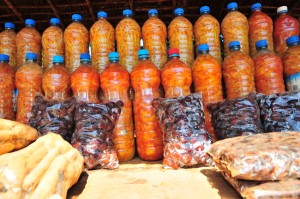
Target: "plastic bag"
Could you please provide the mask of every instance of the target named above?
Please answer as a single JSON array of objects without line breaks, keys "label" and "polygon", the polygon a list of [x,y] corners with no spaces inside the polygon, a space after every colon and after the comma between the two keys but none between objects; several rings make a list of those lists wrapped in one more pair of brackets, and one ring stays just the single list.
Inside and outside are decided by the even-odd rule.
[{"label": "plastic bag", "polygon": [[64,101],[54,100],[49,100],[41,95],[36,95],[34,99],[33,105],[31,111],[31,116],[29,120],[29,125],[33,127],[39,131],[43,135],[47,134],[50,132],[56,133],[61,135],[66,141],[70,142],[74,128],[74,119],[76,99],[73,97],[68,99]]},{"label": "plastic bag", "polygon": [[263,125],[265,132],[271,132],[294,131],[300,131],[300,92],[293,93],[275,94],[267,96],[258,96],[258,102],[261,112],[260,112],[262,120]]},{"label": "plastic bag", "polygon": [[289,178],[300,178],[300,149],[299,145],[300,139],[300,132],[287,132],[283,133],[273,132],[272,133],[258,134],[256,135],[242,136],[219,141],[214,143],[208,152],[213,158],[218,168],[223,171],[238,179],[263,181],[270,180],[281,180]]},{"label": "plastic bag", "polygon": [[75,120],[75,131],[72,137],[72,143],[73,147],[77,148],[83,156],[86,168],[89,169],[103,168],[112,169],[118,168],[119,161],[117,155],[113,141],[113,131],[117,122],[123,106],[123,102],[119,101],[117,103],[111,102],[104,104],[85,103],[83,102],[76,105]]},{"label": "plastic bag", "polygon": [[213,104],[209,104],[208,107],[211,113],[212,117],[212,123],[218,140],[239,136],[246,135],[261,133],[263,132],[262,125],[260,120],[259,109],[256,103],[255,98],[255,94],[251,94],[247,96],[235,99],[227,100]]},{"label": "plastic bag", "polygon": [[212,166],[212,161],[206,152],[209,148],[212,142],[212,138],[206,130],[201,93],[196,93],[185,97],[158,99],[159,98],[153,100],[153,106],[163,132],[164,154],[163,164],[164,168],[172,168],[176,169],[179,167],[204,166]]}]

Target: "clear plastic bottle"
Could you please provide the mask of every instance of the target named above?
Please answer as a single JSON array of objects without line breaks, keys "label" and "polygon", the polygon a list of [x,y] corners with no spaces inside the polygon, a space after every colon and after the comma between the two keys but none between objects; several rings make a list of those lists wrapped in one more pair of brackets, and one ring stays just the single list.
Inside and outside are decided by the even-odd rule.
[{"label": "clear plastic bottle", "polygon": [[283,54],[282,61],[283,59],[284,74],[287,90],[291,92],[294,91],[300,91],[300,41],[299,36],[290,36],[286,41],[288,47],[287,51]]},{"label": "clear plastic bottle", "polygon": [[135,153],[135,148],[133,132],[132,104],[132,103],[128,96],[130,84],[130,75],[126,68],[119,63],[119,54],[116,52],[110,52],[109,55],[110,64],[104,69],[100,75],[101,88],[103,92],[104,96],[104,102],[116,101],[121,100],[124,104],[123,108],[113,132],[113,140],[116,147],[118,157],[121,162],[127,161],[132,159]]},{"label": "clear plastic bottle", "polygon": [[157,68],[161,69],[163,66],[167,61],[167,30],[166,26],[158,17],[158,11],[155,9],[151,9],[148,11],[149,19],[143,24],[142,29],[142,36],[144,43],[144,48],[148,50],[149,51],[150,61],[155,64]]},{"label": "clear plastic bottle", "polygon": [[26,57],[26,53],[28,52],[32,52],[37,54],[37,62],[40,66],[41,62],[41,50],[42,46],[41,41],[41,35],[35,28],[35,26],[36,22],[32,19],[26,19],[25,22],[26,27],[19,31],[16,36],[17,54],[17,68],[19,68],[25,63]]},{"label": "clear plastic bottle", "polygon": [[205,117],[206,125],[208,131],[212,136],[214,141],[216,141],[216,137],[214,133],[214,130],[211,123],[211,116],[206,104],[215,103],[223,100],[222,77],[222,68],[220,64],[216,58],[209,54],[209,48],[208,44],[202,44],[198,46],[198,56],[194,62],[192,66],[192,70],[194,87],[195,92],[201,92],[203,100]]},{"label": "clear plastic bottle", "polygon": [[97,103],[99,102],[98,95],[98,91],[100,87],[99,84],[99,77],[97,71],[91,66],[91,62],[90,55],[87,53],[82,53],[80,56],[80,65],[71,75],[71,88],[73,92],[73,95],[76,97],[77,101],[82,102]]},{"label": "clear plastic bottle", "polygon": [[120,56],[120,64],[126,68],[129,72],[131,72],[134,66],[137,64],[138,60],[138,50],[140,49],[141,29],[139,25],[132,17],[132,11],[128,9],[124,9],[126,10],[123,10],[123,14],[124,18],[117,24],[115,31],[116,36],[117,50]]},{"label": "clear plastic bottle", "polygon": [[102,72],[109,63],[108,56],[109,53],[114,51],[115,49],[114,44],[115,46],[115,35],[114,28],[107,20],[107,13],[102,11],[101,11],[97,13],[98,20],[94,23],[90,30],[90,35],[91,49],[92,65],[98,72]]},{"label": "clear plastic bottle", "polygon": [[281,58],[271,50],[268,50],[268,44],[267,40],[259,40],[256,44],[257,53],[253,58],[254,63],[255,67],[255,79],[256,91],[260,93],[262,93],[268,95],[285,92],[285,88],[283,76],[283,66]]},{"label": "clear plastic bottle", "polygon": [[42,37],[42,43],[43,61],[42,59],[43,64],[42,65],[44,70],[45,70],[50,67],[51,67],[52,61],[54,55],[59,55],[64,56],[65,52],[64,40],[63,35],[64,34],[63,30],[59,27],[61,21],[57,18],[51,18],[50,21],[50,26],[43,32]]},{"label": "clear plastic bottle", "polygon": [[180,60],[182,61],[189,66],[191,66],[194,60],[194,54],[193,33],[193,26],[191,22],[186,18],[182,15],[184,15],[184,10],[181,8],[176,8],[174,11],[175,18],[172,20],[168,27],[168,37],[170,44],[170,48],[175,48],[179,49],[180,55]]},{"label": "clear plastic bottle", "polygon": [[249,29],[248,25],[248,21],[245,15],[238,11],[238,5],[236,2],[232,2],[227,5],[227,10],[229,11],[225,17],[224,18],[221,24],[221,29],[224,39],[225,56],[227,56],[230,52],[229,48],[228,46],[231,41],[235,41],[236,40],[240,42],[241,46],[240,45],[241,51],[242,51],[249,55],[249,46],[248,33]]},{"label": "clear plastic bottle", "polygon": [[18,90],[17,108],[17,112],[16,121],[21,122],[25,124],[28,124],[30,118],[32,105],[33,105],[34,98],[37,93],[43,94],[42,93],[42,83],[43,71],[41,67],[37,62],[37,54],[35,53],[26,53],[26,61],[23,66],[22,66],[17,70],[15,78],[15,83]]},{"label": "clear plastic bottle", "polygon": [[191,68],[182,61],[180,60],[179,51],[177,48],[171,48],[168,53],[169,55],[169,61],[166,63],[161,72],[161,76],[162,84],[164,88],[165,92],[165,97],[168,98],[183,96],[187,96],[191,93],[190,89],[192,82],[192,73]]},{"label": "clear plastic bottle", "polygon": [[17,52],[16,39],[15,26],[13,23],[7,22],[4,25],[5,30],[1,32],[0,37],[0,53],[5,54],[9,56],[9,64],[14,70],[15,72],[17,69]]},{"label": "clear plastic bottle", "polygon": [[45,96],[47,99],[60,100],[65,100],[69,98],[71,89],[70,84],[70,75],[68,71],[64,66],[64,59],[62,56],[58,55],[54,55],[53,58],[53,63],[51,68],[49,68],[45,71],[43,75],[42,86]]},{"label": "clear plastic bottle", "polygon": [[253,60],[249,56],[249,55],[245,53],[240,50],[240,41],[231,41],[228,46],[230,50],[230,54],[225,57],[223,64],[223,76],[225,84],[226,91],[226,95],[227,99],[235,99],[239,97],[242,97],[251,93],[251,92],[255,92],[255,82],[254,78],[255,72],[254,64]]},{"label": "clear plastic bottle", "polygon": [[288,15],[288,10],[287,6],[282,6],[277,9],[277,12],[278,16],[274,23],[274,30],[273,34],[275,51],[278,55],[283,56],[284,53],[287,49],[286,39],[290,37],[295,35],[299,35],[299,23],[296,19],[291,16]]},{"label": "clear plastic bottle", "polygon": [[163,149],[162,132],[160,127],[152,105],[152,100],[160,97],[159,91],[160,81],[160,72],[157,68],[153,63],[149,61],[149,54],[146,49],[142,49],[138,51],[139,60],[138,64],[134,68],[131,74],[131,82],[135,92],[135,98],[133,103],[134,113],[134,119],[136,135],[137,143],[137,150],[140,158],[144,160],[160,160],[163,156]]},{"label": "clear plastic bottle", "polygon": [[0,54],[0,118],[6,119],[13,120],[15,119],[15,115],[13,107],[13,94],[15,86],[15,74],[14,70],[9,64],[9,56],[5,54]]},{"label": "clear plastic bottle", "polygon": [[257,52],[255,44],[260,40],[267,40],[269,50],[274,51],[273,38],[273,22],[271,18],[266,14],[261,11],[262,10],[262,6],[260,3],[256,3],[251,6],[252,13],[248,20],[249,26],[249,38],[250,54],[253,59],[254,56]]},{"label": "clear plastic bottle", "polygon": [[88,52],[89,42],[89,33],[85,26],[81,23],[82,19],[82,16],[78,14],[73,14],[72,16],[72,20],[73,22],[66,28],[64,32],[65,52],[65,64],[67,69],[71,72],[75,71],[80,65],[80,55],[85,52]]},{"label": "clear plastic bottle", "polygon": [[197,46],[201,44],[208,44],[209,46],[209,54],[216,58],[221,65],[222,61],[221,53],[220,36],[220,25],[217,19],[211,15],[210,14],[210,7],[206,6],[202,6],[200,9],[200,15],[201,15],[197,20],[194,25],[194,33],[196,46]]}]

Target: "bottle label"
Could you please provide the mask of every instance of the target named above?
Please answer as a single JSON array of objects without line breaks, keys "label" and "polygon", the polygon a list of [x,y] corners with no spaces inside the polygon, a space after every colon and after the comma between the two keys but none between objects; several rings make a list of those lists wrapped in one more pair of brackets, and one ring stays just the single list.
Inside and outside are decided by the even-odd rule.
[{"label": "bottle label", "polygon": [[18,91],[19,90],[15,89],[13,91],[13,108],[14,112],[17,112],[17,105]]},{"label": "bottle label", "polygon": [[296,91],[300,91],[300,72],[295,74],[294,74],[286,77],[286,80],[287,90],[291,92]]}]

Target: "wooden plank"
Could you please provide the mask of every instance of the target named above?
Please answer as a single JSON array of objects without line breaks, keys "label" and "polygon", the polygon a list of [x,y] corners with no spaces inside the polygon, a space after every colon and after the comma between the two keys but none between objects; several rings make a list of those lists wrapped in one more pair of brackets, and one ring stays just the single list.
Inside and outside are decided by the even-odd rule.
[{"label": "wooden plank", "polygon": [[13,12],[20,20],[23,24],[24,23],[24,19],[22,15],[14,6],[9,0],[3,0],[7,5]]},{"label": "wooden plank", "polygon": [[55,15],[60,21],[61,26],[64,30],[65,28],[65,26],[63,21],[60,16],[58,11],[54,5],[53,4],[51,0],[47,0],[47,1]]},{"label": "wooden plank", "polygon": [[91,0],[85,0],[87,5],[92,18],[95,23],[96,19],[93,9],[92,5],[90,1]]}]

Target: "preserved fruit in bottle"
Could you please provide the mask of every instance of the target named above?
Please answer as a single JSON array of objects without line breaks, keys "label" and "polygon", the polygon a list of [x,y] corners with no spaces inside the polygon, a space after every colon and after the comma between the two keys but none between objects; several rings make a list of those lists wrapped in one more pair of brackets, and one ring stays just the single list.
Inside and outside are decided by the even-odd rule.
[{"label": "preserved fruit in bottle", "polygon": [[180,55],[180,60],[184,62],[186,64],[190,66],[191,66],[194,60],[194,56],[193,35],[193,26],[191,22],[186,18],[182,15],[184,15],[184,11],[182,8],[178,8],[174,10],[174,12],[175,18],[172,20],[168,27],[168,37],[170,44],[170,48],[175,48],[179,49]]},{"label": "preserved fruit in bottle", "polygon": [[104,94],[104,103],[112,101],[115,102],[121,100],[124,104],[121,114],[113,132],[113,140],[116,147],[118,157],[120,162],[130,160],[134,157],[135,149],[133,131],[132,105],[128,95],[130,84],[130,75],[126,68],[118,63],[119,59],[119,54],[115,52],[111,52],[109,55],[109,59],[111,63],[104,69],[100,75],[101,88]]},{"label": "preserved fruit in bottle", "polygon": [[268,95],[285,92],[285,88],[283,76],[283,66],[281,58],[272,51],[268,50],[268,44],[267,40],[261,40],[256,43],[257,54],[253,57],[253,59],[255,67],[255,80],[256,90],[257,92],[262,93]]},{"label": "preserved fruit in bottle", "polygon": [[300,91],[300,43],[299,36],[292,36],[287,39],[286,42],[288,46],[287,50],[282,57],[284,70],[284,75],[286,83],[287,90],[291,92],[294,91]]},{"label": "preserved fruit in bottle", "polygon": [[9,56],[5,54],[0,54],[0,118],[12,120],[14,120],[15,116],[13,106],[13,93],[15,86],[15,74],[14,70],[9,64]]},{"label": "preserved fruit in bottle", "polygon": [[41,47],[42,49],[41,40],[41,36],[39,32],[35,29],[35,21],[31,19],[26,19],[25,22],[26,27],[19,31],[16,36],[17,54],[17,68],[19,68],[25,63],[26,53],[28,52],[32,52],[37,54],[37,63],[40,64],[41,62]]},{"label": "preserved fruit in bottle", "polygon": [[287,15],[288,10],[287,6],[282,6],[277,9],[277,14],[280,14],[277,18],[274,23],[274,30],[273,34],[274,42],[275,52],[281,56],[283,56],[284,53],[287,49],[286,39],[292,36],[299,35],[299,23],[296,19],[291,16]]},{"label": "preserved fruit in bottle", "polygon": [[221,24],[221,30],[224,38],[224,42],[225,56],[227,56],[230,52],[229,48],[228,46],[231,41],[235,41],[236,40],[240,42],[241,46],[241,51],[242,51],[249,55],[249,46],[248,33],[249,29],[248,25],[248,21],[245,15],[238,11],[238,6],[236,2],[232,2],[227,5],[227,9],[229,12],[224,18]]},{"label": "preserved fruit in bottle", "polygon": [[4,26],[5,26],[5,30],[4,31],[0,33],[0,53],[5,54],[9,56],[9,64],[16,72],[17,68],[17,53],[16,38],[16,34],[14,30],[15,29],[15,25],[13,23],[7,22],[6,22]]},{"label": "preserved fruit in bottle", "polygon": [[100,87],[99,84],[99,77],[97,72],[91,65],[90,55],[86,53],[82,53],[80,56],[80,64],[81,64],[71,75],[71,88],[73,92],[73,95],[76,97],[77,101],[82,102],[97,103],[99,102],[98,95],[98,91]]},{"label": "preserved fruit in bottle", "polygon": [[208,131],[211,135],[214,141],[216,141],[216,136],[215,136],[211,121],[211,115],[207,107],[208,103],[215,103],[223,100],[222,77],[222,69],[220,64],[216,58],[209,54],[209,48],[208,44],[202,44],[198,46],[198,52],[199,54],[192,66],[192,70],[194,87],[195,92],[201,92],[203,101],[205,118],[206,127]]},{"label": "preserved fruit in bottle", "polygon": [[43,32],[42,37],[42,41],[43,63],[42,65],[44,70],[50,67],[52,63],[52,60],[54,55],[59,55],[64,56],[65,52],[64,40],[63,35],[63,30],[59,27],[60,23],[60,20],[56,18],[51,18],[50,21],[51,26],[49,27]]},{"label": "preserved fruit in bottle", "polygon": [[90,35],[91,51],[92,65],[98,72],[102,72],[109,63],[108,56],[110,52],[114,51],[115,38],[115,34],[113,26],[107,21],[107,13],[102,11],[101,11],[97,13],[98,21],[94,23],[90,30]]},{"label": "preserved fruit in bottle", "polygon": [[245,53],[240,50],[240,42],[236,41],[229,42],[229,48],[231,52],[228,56],[225,57],[223,64],[223,76],[225,84],[226,92],[226,97],[229,99],[233,99],[247,95],[251,93],[251,92],[255,92],[255,82],[254,78],[255,70],[253,60]]},{"label": "preserved fruit in bottle", "polygon": [[165,97],[168,98],[183,96],[186,96],[190,94],[190,89],[192,82],[192,73],[191,68],[182,61],[179,58],[179,50],[175,48],[173,48],[168,51],[169,57],[169,61],[166,63],[161,72],[161,78],[163,87],[165,91]]},{"label": "preserved fruit in bottle", "polygon": [[273,40],[273,22],[271,18],[266,14],[261,11],[262,7],[260,3],[256,3],[251,6],[252,13],[248,20],[249,26],[249,40],[250,54],[252,58],[253,58],[257,51],[256,48],[255,44],[260,40],[267,40],[269,50],[274,51]]},{"label": "preserved fruit in bottle", "polygon": [[123,13],[124,18],[117,24],[115,31],[117,47],[117,50],[120,56],[120,64],[125,67],[128,71],[129,72],[131,72],[134,66],[137,64],[138,60],[138,51],[140,47],[141,31],[141,29],[137,22],[131,17],[132,15],[132,11],[127,9],[123,11]]},{"label": "preserved fruit in bottle", "polygon": [[38,65],[37,60],[37,54],[33,53],[26,53],[26,60],[25,64],[18,69],[16,73],[15,80],[16,87],[18,90],[17,108],[17,112],[16,121],[26,124],[28,124],[30,118],[32,105],[33,105],[34,98],[37,93],[43,94],[42,93],[42,81],[43,71],[40,65]]},{"label": "preserved fruit in bottle", "polygon": [[133,104],[134,112],[134,119],[136,135],[137,143],[137,150],[140,158],[144,160],[157,160],[162,159],[163,155],[163,149],[162,132],[157,119],[152,103],[153,99],[160,97],[159,91],[160,81],[160,72],[154,64],[149,61],[149,54],[147,50],[143,49],[138,52],[140,62],[136,65],[131,74],[131,80],[132,86],[135,92],[135,96]]},{"label": "preserved fruit in bottle", "polygon": [[69,98],[70,96],[70,89],[71,91],[70,84],[70,75],[67,69],[63,66],[64,61],[63,57],[58,55],[54,55],[56,56],[53,56],[53,62],[52,67],[47,69],[44,73],[43,75],[42,86],[45,96],[47,99],[58,100],[65,100]]},{"label": "preserved fruit in bottle", "polygon": [[149,51],[150,61],[155,64],[157,68],[161,69],[163,66],[167,61],[167,32],[166,25],[157,17],[159,12],[155,9],[150,9],[148,12],[149,18],[144,24],[142,27],[142,36],[144,43],[144,47]]},{"label": "preserved fruit in bottle", "polygon": [[77,14],[73,14],[72,16],[72,20],[73,22],[66,28],[64,33],[65,51],[65,64],[67,69],[71,72],[75,71],[79,66],[80,64],[80,55],[83,53],[88,52],[89,38],[89,33],[85,26],[81,23],[82,18],[81,15]]},{"label": "preserved fruit in bottle", "polygon": [[200,13],[201,15],[197,20],[194,25],[194,30],[195,42],[196,46],[197,46],[201,44],[208,44],[209,46],[209,54],[216,58],[221,65],[222,61],[221,53],[220,38],[220,25],[217,19],[211,15],[210,14],[210,9],[208,6],[204,6],[200,8]]}]

